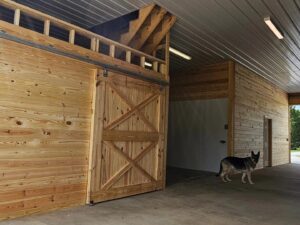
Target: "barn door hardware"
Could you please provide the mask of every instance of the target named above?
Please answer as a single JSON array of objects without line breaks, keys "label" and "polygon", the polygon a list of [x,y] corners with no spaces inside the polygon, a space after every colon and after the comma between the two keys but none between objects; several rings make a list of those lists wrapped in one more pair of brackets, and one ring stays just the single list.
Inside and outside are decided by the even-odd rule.
[{"label": "barn door hardware", "polygon": [[108,70],[105,68],[104,67],[103,73],[103,77],[108,77]]}]

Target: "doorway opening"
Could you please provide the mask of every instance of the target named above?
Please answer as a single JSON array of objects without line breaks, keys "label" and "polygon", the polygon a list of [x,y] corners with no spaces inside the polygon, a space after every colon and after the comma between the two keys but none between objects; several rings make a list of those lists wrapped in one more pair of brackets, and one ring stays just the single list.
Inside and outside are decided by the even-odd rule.
[{"label": "doorway opening", "polygon": [[172,184],[180,180],[193,177],[198,177],[208,175],[219,172],[220,162],[223,158],[227,156],[227,147],[228,99],[207,99],[205,100],[177,101],[170,102],[169,115],[168,151],[167,160],[167,184]]},{"label": "doorway opening", "polygon": [[272,165],[272,119],[265,117],[264,120],[264,126],[263,147],[263,163],[264,167],[271,167]]},{"label": "doorway opening", "polygon": [[290,159],[291,163],[298,164],[300,164],[300,105],[292,105],[294,106],[290,106],[290,130],[291,134],[290,151]]}]

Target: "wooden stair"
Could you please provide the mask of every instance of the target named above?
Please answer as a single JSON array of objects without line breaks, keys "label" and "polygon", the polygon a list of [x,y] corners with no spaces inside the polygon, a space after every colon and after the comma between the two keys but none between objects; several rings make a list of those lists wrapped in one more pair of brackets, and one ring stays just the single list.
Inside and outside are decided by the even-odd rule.
[{"label": "wooden stair", "polygon": [[152,11],[154,9],[155,5],[156,4],[152,4],[139,10],[139,16],[137,19],[130,21],[129,26],[129,30],[128,32],[121,35],[120,42],[126,45],[128,45],[138,31],[141,27]]},{"label": "wooden stair", "polygon": [[171,15],[165,17],[161,23],[161,26],[156,28],[156,30],[155,31],[151,33],[150,38],[149,36],[148,41],[142,48],[138,48],[141,50],[146,53],[152,54],[152,52],[156,50],[156,49],[160,44],[164,38],[176,21],[176,17],[175,17]]},{"label": "wooden stair", "polygon": [[[176,21],[176,17],[174,16],[165,9],[155,4],[151,4],[139,10],[120,17],[99,25],[92,28],[92,31],[121,43],[124,45],[129,46],[135,49],[147,51],[147,53],[152,54],[157,48],[161,43]],[[118,51],[116,54],[117,57],[124,57],[124,53]]]},{"label": "wooden stair", "polygon": [[176,21],[176,17],[171,14],[165,9],[157,5],[150,5],[146,7],[139,10],[139,14],[138,18],[129,22],[129,27],[128,32],[122,34],[119,41],[123,44],[139,50],[146,50],[149,54],[156,50],[156,49],[160,44],[164,38]]}]

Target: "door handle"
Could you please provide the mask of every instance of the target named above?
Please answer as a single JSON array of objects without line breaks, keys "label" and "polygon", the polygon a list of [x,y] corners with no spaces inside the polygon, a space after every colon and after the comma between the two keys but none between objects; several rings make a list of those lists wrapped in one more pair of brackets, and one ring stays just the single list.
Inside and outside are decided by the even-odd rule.
[{"label": "door handle", "polygon": [[225,144],[227,142],[224,140],[220,140],[220,143]]}]

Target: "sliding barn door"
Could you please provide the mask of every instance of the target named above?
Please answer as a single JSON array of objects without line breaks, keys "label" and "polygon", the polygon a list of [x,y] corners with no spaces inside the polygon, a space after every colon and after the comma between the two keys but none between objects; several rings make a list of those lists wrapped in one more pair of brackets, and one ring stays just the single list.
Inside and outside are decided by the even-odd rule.
[{"label": "sliding barn door", "polygon": [[166,103],[166,89],[160,86],[120,75],[115,73],[109,72],[108,77],[104,77],[99,70],[97,86],[94,95],[94,124],[92,128],[92,142],[90,158],[90,168],[88,194],[88,203],[93,203],[161,189],[164,185],[165,157]]}]

